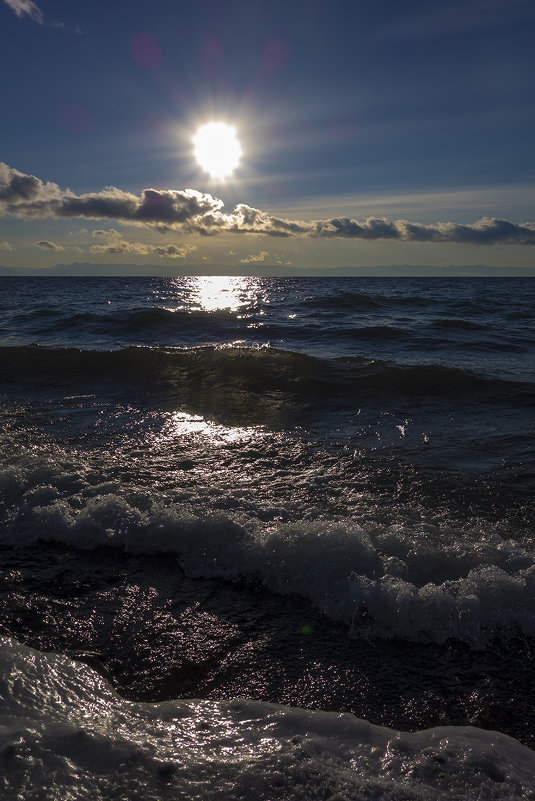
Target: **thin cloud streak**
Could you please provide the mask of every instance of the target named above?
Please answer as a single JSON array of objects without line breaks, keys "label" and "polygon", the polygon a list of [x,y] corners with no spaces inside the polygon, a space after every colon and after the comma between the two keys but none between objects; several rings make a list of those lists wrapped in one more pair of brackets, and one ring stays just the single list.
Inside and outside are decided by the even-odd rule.
[{"label": "thin cloud streak", "polygon": [[32,0],[4,0],[5,4],[15,13],[17,17],[21,18],[25,16],[29,17],[34,21],[41,25],[45,24],[43,12],[41,10]]},{"label": "thin cloud streak", "polygon": [[45,27],[61,29],[67,31],[77,33],[81,33],[80,29],[76,26],[73,28],[68,28],[63,22],[55,20],[46,20],[44,14],[37,4],[31,0],[4,0],[4,3],[20,18],[28,17],[40,25]]},{"label": "thin cloud streak", "polygon": [[224,201],[193,189],[175,190],[144,189],[140,196],[110,186],[100,192],[77,195],[70,190],[63,190],[52,182],[44,183],[34,176],[25,174],[0,162],[0,214],[8,214],[28,220],[47,217],[58,218],[70,218],[105,219],[154,227],[163,232],[173,230],[204,235],[229,234],[253,234],[284,238],[299,237],[360,239],[369,241],[381,240],[435,243],[535,245],[535,222],[517,223],[486,216],[472,224],[448,222],[426,224],[404,220],[392,220],[382,217],[370,217],[361,221],[344,216],[336,216],[328,219],[308,221],[285,219],[239,203],[231,213],[222,212]]}]

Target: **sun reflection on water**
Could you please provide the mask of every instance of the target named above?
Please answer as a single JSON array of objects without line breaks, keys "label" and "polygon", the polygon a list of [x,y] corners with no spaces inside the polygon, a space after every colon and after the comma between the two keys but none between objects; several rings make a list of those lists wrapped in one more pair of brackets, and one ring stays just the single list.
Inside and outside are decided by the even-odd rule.
[{"label": "sun reflection on water", "polygon": [[255,303],[258,286],[250,287],[251,280],[240,277],[224,276],[207,276],[198,278],[196,290],[199,305],[203,310],[210,311],[226,309],[230,311],[237,311],[241,308],[250,306]]},{"label": "sun reflection on water", "polygon": [[[263,313],[259,306],[266,298],[266,289],[260,280],[256,278],[237,276],[200,276],[196,277],[188,277],[187,281],[181,278],[172,280],[176,299],[186,301],[186,308],[192,311],[211,311],[250,312]],[[171,295],[167,294],[166,300],[171,300]]]},{"label": "sun reflection on water", "polygon": [[235,426],[231,427],[222,425],[209,420],[200,415],[191,414],[181,411],[170,413],[157,438],[160,442],[178,439],[184,437],[202,438],[206,441],[215,444],[235,444],[248,442],[252,440],[257,441],[266,435],[265,431],[260,427],[251,426],[247,427]]}]

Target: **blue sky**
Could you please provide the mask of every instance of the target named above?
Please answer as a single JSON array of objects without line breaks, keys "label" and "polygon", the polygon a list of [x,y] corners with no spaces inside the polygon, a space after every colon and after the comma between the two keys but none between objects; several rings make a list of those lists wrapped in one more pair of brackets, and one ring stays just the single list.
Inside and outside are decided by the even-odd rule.
[{"label": "blue sky", "polygon": [[[531,0],[437,0],[433,3],[410,0],[271,2],[216,0],[188,5],[177,0],[81,2],[62,0],[0,0],[0,83],[3,108],[0,137],[0,264],[30,267],[73,262],[160,264],[182,269],[190,265],[242,265],[246,272],[271,263],[295,267],[368,266],[394,263],[535,266],[535,47],[535,2]],[[195,161],[191,140],[199,124],[222,119],[235,127],[243,149],[241,164],[226,181],[214,181]]]}]

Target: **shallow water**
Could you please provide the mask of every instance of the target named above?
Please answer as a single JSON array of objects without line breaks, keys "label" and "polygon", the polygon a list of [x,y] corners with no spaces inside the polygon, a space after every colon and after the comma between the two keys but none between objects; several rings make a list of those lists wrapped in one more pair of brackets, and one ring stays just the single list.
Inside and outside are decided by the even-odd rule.
[{"label": "shallow water", "polygon": [[373,724],[400,729],[476,725],[510,734],[529,745],[534,743],[535,550],[533,520],[535,389],[534,354],[534,283],[528,279],[271,279],[249,278],[97,279],[3,278],[0,305],[1,453],[0,480],[3,558],[2,631],[36,648],[62,651],[87,661],[130,699],[245,697],[300,707],[351,712]]}]

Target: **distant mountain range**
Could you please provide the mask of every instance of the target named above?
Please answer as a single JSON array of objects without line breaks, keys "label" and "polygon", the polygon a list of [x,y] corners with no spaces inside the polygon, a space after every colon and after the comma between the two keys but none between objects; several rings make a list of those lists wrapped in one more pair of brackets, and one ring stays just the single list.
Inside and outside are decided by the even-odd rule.
[{"label": "distant mountain range", "polygon": [[46,268],[17,268],[0,266],[0,276],[94,276],[156,277],[194,275],[249,275],[273,277],[318,277],[323,276],[330,277],[379,277],[383,276],[412,277],[436,276],[441,277],[475,276],[490,277],[514,277],[535,276],[535,264],[531,267],[492,267],[484,265],[453,265],[442,267],[423,265],[394,265],[367,267],[300,268],[288,266],[264,265],[252,270],[243,265],[228,268],[212,264],[207,264],[193,267],[189,266],[173,267],[158,265],[108,264],[75,263],[69,264],[60,264]]}]

